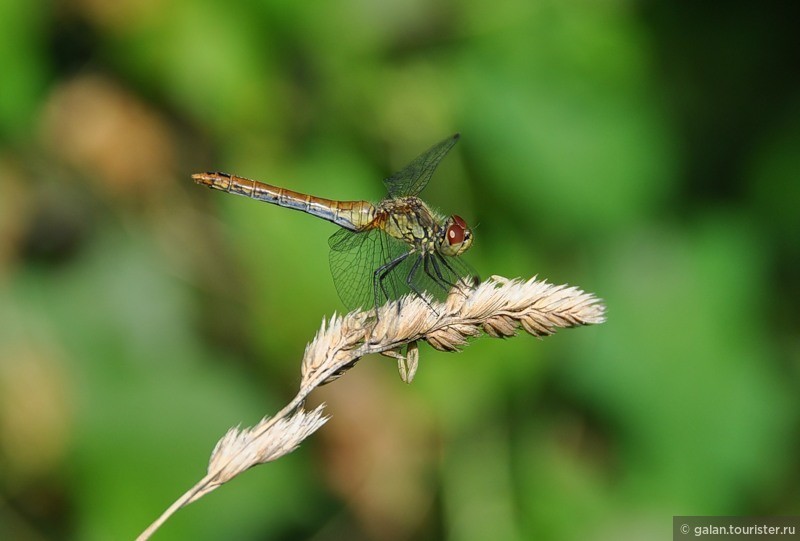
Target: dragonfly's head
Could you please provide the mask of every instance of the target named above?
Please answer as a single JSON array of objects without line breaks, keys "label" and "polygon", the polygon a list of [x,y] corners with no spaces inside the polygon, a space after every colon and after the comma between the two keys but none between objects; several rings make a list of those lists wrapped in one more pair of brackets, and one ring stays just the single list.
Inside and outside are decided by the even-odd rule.
[{"label": "dragonfly's head", "polygon": [[455,214],[447,219],[444,225],[442,238],[439,250],[443,255],[452,256],[459,256],[471,246],[473,238],[472,232],[462,218]]}]

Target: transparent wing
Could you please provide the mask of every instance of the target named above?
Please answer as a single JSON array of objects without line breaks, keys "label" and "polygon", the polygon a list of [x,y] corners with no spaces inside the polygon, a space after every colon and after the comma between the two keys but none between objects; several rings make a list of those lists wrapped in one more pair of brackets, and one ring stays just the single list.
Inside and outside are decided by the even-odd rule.
[{"label": "transparent wing", "polygon": [[460,135],[456,134],[438,143],[419,156],[403,169],[384,180],[390,197],[394,198],[417,195],[424,189],[441,160],[449,152],[459,139]]},{"label": "transparent wing", "polygon": [[[376,300],[374,273],[380,267],[409,251],[408,245],[389,236],[379,228],[356,232],[340,229],[330,237],[329,242],[331,250],[329,256],[330,266],[334,284],[343,303],[350,309],[361,308],[368,310],[374,307]],[[389,299],[394,299],[403,293],[392,280],[383,280],[384,289],[378,288],[378,304],[382,303]]]},{"label": "transparent wing", "polygon": [[369,309],[373,303],[372,282],[372,275],[376,262],[380,267],[380,230],[374,229],[360,232],[356,232],[344,229],[340,229],[328,239],[331,250],[329,256],[330,267],[335,287],[342,301],[348,309],[362,308]]},{"label": "transparent wing", "polygon": [[[331,249],[329,257],[331,270],[335,286],[342,301],[349,309],[361,308],[368,310],[389,300],[394,300],[407,293],[421,294],[428,291],[435,299],[444,300],[454,285],[466,290],[479,282],[478,276],[466,262],[457,257],[449,257],[436,253],[421,254],[411,253],[409,245],[390,236],[379,229],[356,232],[340,229],[330,237],[329,242]],[[376,275],[375,271],[383,267],[387,271]]]}]

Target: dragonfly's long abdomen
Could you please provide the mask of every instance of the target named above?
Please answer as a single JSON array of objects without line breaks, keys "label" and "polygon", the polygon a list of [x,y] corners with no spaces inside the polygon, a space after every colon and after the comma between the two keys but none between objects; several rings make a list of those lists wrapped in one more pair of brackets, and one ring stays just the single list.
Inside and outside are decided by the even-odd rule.
[{"label": "dragonfly's long abdomen", "polygon": [[344,228],[355,231],[363,229],[371,224],[375,217],[375,207],[367,201],[339,201],[321,198],[282,188],[246,178],[219,172],[209,172],[191,175],[197,183],[216,189],[289,208],[302,211],[332,222]]}]

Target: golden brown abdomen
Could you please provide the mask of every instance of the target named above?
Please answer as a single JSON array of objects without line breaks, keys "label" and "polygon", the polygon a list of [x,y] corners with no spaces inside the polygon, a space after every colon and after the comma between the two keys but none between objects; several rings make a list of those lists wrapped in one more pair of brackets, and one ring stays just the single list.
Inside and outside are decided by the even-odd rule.
[{"label": "golden brown abdomen", "polygon": [[369,227],[375,217],[375,207],[367,201],[339,201],[321,198],[282,188],[246,178],[219,172],[208,172],[191,175],[195,182],[219,190],[275,204],[283,207],[302,211],[332,222],[344,228],[355,231]]}]

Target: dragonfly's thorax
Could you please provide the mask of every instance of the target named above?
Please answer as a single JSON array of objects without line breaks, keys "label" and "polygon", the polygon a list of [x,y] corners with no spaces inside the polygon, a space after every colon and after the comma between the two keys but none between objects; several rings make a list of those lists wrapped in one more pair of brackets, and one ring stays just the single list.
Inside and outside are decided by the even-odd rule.
[{"label": "dragonfly's thorax", "polygon": [[442,233],[441,223],[442,219],[434,214],[423,201],[416,197],[405,197],[394,199],[386,199],[380,202],[376,210],[375,226],[382,228],[387,234],[412,246],[417,252],[433,252],[440,241]]},{"label": "dragonfly's thorax", "polygon": [[389,235],[410,245],[414,251],[421,253],[439,253],[446,256],[459,256],[471,246],[472,234],[463,219],[455,215],[445,219],[431,211],[423,201],[414,196],[394,199],[385,199],[375,209],[375,218],[371,225],[382,229]]}]

